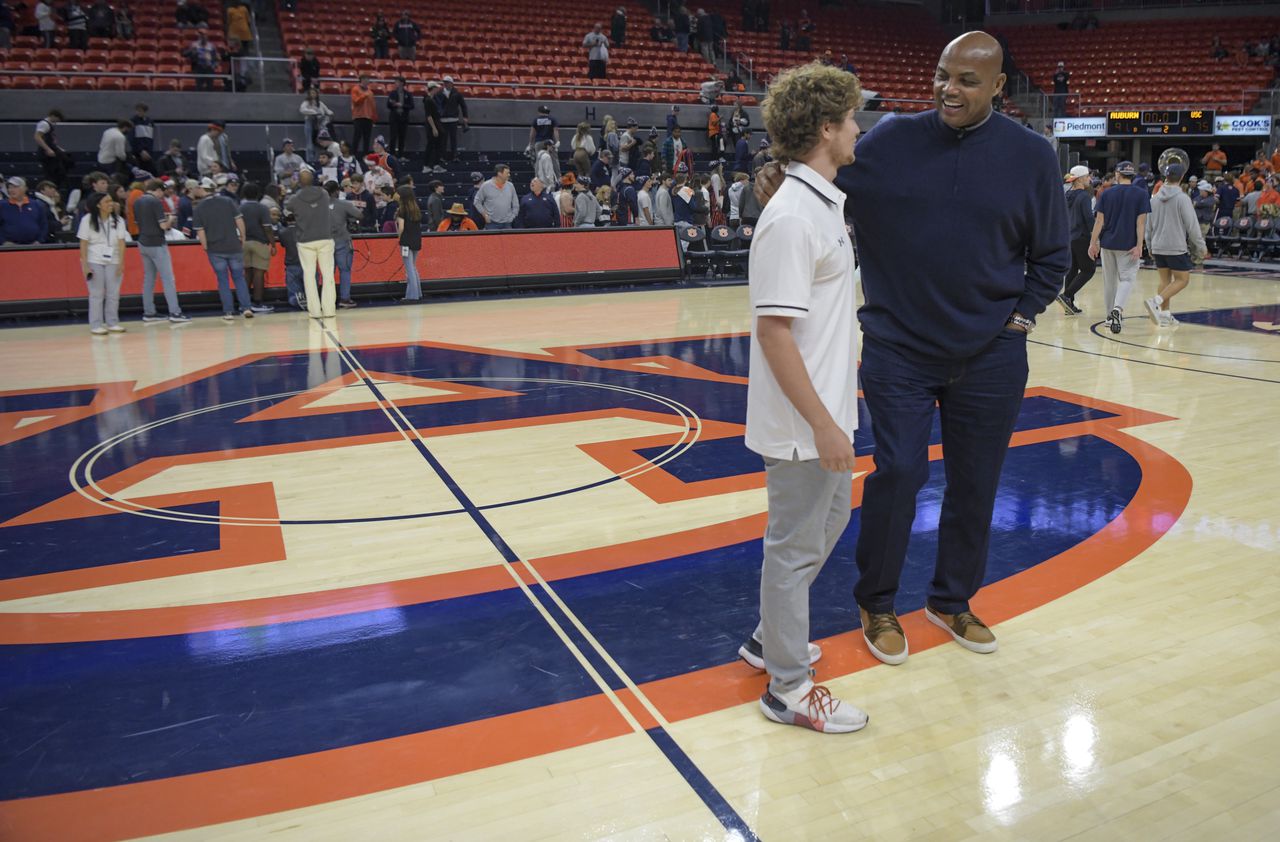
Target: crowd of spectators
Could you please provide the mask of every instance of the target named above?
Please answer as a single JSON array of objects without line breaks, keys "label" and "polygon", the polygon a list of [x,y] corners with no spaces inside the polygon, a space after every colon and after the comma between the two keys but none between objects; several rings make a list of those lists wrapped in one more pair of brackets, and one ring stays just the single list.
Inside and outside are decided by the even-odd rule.
[{"label": "crowd of spectators", "polygon": [[[410,151],[401,140],[373,137],[369,153],[361,154],[336,136],[331,113],[312,89],[304,102],[304,129],[314,142],[283,139],[264,178],[250,179],[237,162],[234,143],[223,121],[211,121],[192,151],[176,139],[157,149],[157,130],[146,103],[137,103],[132,117],[103,128],[95,169],[70,193],[65,182],[70,160],[55,136],[64,115],[53,109],[34,131],[46,175],[31,189],[24,178],[9,177],[0,211],[0,245],[81,242],[90,279],[92,332],[120,331],[117,308],[124,267],[120,243],[135,241],[144,252],[144,319],[187,322],[178,305],[166,243],[199,239],[216,274],[225,319],[268,313],[264,280],[274,254],[284,248],[289,304],[323,319],[331,309],[356,306],[350,295],[353,232],[397,235],[406,263],[405,300],[421,297],[415,264],[424,232],[644,225],[734,226],[755,221],[761,211],[751,188],[751,176],[770,160],[766,138],[755,144],[746,112],[739,108],[722,121],[716,109],[705,127],[716,155],[699,170],[683,138],[679,106],[672,106],[664,132],[655,126],[643,133],[634,118],[621,125],[607,114],[600,125],[578,124],[565,159],[560,156],[560,126],[544,105],[531,122],[529,152],[536,175],[527,183],[516,183],[507,164],[498,164],[489,175],[472,171],[467,196],[449,197],[433,166],[423,166],[426,200],[419,206]],[[289,211],[310,188],[320,188],[332,223],[321,251],[313,249],[314,233],[299,233]],[[466,112],[427,96],[444,140],[448,115]],[[333,308],[315,285],[316,272],[330,278],[327,259],[337,280]],[[157,279],[164,287],[169,315],[159,315],[152,300]],[[388,114],[393,131],[415,107],[391,92],[403,115]]]}]

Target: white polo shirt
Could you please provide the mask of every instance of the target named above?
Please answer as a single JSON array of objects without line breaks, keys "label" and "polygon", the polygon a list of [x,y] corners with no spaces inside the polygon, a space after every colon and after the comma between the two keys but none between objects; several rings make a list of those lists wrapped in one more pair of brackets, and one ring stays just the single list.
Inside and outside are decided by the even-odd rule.
[{"label": "white polo shirt", "polygon": [[753,317],[748,394],[746,447],[770,458],[810,460],[818,458],[812,429],[784,394],[768,365],[759,343],[756,328],[759,315],[793,317],[792,333],[815,390],[835,422],[852,437],[857,425],[856,330],[853,250],[843,217],[845,194],[806,165],[792,162],[786,169],[786,178],[765,207],[757,223],[750,248],[749,287]]},{"label": "white polo shirt", "polygon": [[125,221],[114,214],[105,221],[99,219],[99,229],[94,231],[90,217],[87,213],[81,220],[77,233],[78,239],[88,243],[87,263],[105,265],[119,264],[115,246],[118,241],[129,242],[129,237]]}]

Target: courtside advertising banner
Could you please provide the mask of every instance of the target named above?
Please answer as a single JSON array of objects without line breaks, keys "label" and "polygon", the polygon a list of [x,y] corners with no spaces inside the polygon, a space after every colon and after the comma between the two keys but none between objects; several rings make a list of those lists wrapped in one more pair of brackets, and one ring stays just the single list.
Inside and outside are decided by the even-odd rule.
[{"label": "courtside advertising banner", "polygon": [[1107,121],[1105,117],[1080,117],[1078,118],[1055,118],[1053,122],[1053,130],[1055,137],[1080,137],[1084,138],[1103,137],[1107,135]]},{"label": "courtside advertising banner", "polygon": [[1220,115],[1215,119],[1214,130],[1215,136],[1266,136],[1270,134],[1272,125],[1272,117],[1265,115],[1250,115],[1224,116]]}]

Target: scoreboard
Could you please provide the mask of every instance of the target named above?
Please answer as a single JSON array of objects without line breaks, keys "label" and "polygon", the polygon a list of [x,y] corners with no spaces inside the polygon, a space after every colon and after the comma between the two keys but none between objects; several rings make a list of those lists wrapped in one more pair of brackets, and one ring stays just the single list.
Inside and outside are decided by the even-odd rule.
[{"label": "scoreboard", "polygon": [[1211,110],[1114,110],[1107,113],[1107,136],[1144,136],[1148,135],[1171,136],[1213,135],[1215,111]]}]

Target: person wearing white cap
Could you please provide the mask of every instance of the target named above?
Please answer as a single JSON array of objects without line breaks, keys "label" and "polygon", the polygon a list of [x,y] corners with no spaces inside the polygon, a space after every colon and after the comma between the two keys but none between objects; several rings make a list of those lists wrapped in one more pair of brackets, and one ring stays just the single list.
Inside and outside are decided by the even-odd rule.
[{"label": "person wearing white cap", "polygon": [[1198,221],[1200,225],[1202,236],[1206,235],[1215,218],[1218,205],[1218,198],[1211,180],[1207,177],[1198,182],[1196,191],[1191,197]]},{"label": "person wearing white cap", "polygon": [[1090,237],[1094,223],[1094,215],[1092,207],[1091,174],[1086,165],[1075,165],[1068,173],[1065,179],[1067,212],[1070,235],[1072,264],[1065,277],[1062,292],[1058,294],[1057,300],[1068,316],[1080,314],[1082,310],[1075,302],[1075,296],[1093,276],[1096,270],[1095,260],[1088,254]]},{"label": "person wearing white cap", "polygon": [[453,76],[447,75],[443,77],[443,86],[441,108],[442,115],[441,122],[444,134],[442,148],[442,155],[445,160],[452,161],[456,156],[458,145],[457,133],[460,122],[464,131],[469,130],[469,119],[465,97],[455,88]]}]

